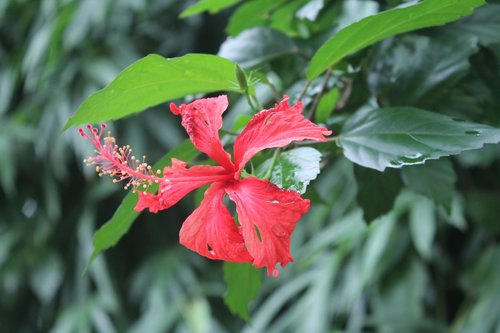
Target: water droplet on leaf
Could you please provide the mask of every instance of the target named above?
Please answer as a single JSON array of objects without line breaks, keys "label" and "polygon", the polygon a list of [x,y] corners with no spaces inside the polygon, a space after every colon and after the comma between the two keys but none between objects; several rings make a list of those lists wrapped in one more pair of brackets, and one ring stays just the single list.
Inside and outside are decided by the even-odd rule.
[{"label": "water droplet on leaf", "polygon": [[464,132],[469,135],[479,136],[480,134],[480,132],[476,130],[468,130]]}]

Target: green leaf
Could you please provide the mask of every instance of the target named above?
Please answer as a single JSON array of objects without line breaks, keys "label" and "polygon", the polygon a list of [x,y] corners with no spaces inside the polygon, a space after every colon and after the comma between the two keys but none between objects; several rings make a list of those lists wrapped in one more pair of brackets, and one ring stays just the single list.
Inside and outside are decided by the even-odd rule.
[{"label": "green leaf", "polygon": [[230,18],[228,25],[226,29],[227,33],[232,36],[235,36],[247,29],[264,25],[268,22],[272,12],[283,3],[286,1],[284,0],[276,0],[272,1],[266,0],[253,0],[245,3],[238,8]]},{"label": "green leaf", "polygon": [[[94,236],[93,240],[94,250],[87,264],[86,271],[88,270],[95,259],[100,253],[109,248],[115,246],[118,242],[128,231],[133,223],[140,214],[133,209],[138,201],[137,194],[129,192],[115,212],[111,219],[106,222],[103,226],[98,229]],[[161,169],[170,164],[172,158],[177,158],[184,161],[189,161],[196,157],[199,153],[189,140],[185,140],[178,146],[163,157],[153,166],[153,169]],[[158,185],[154,183],[148,190],[148,192],[153,192],[157,191]]]},{"label": "green leaf", "polygon": [[197,3],[189,7],[182,12],[179,16],[181,18],[185,18],[194,15],[202,13],[207,11],[211,14],[216,14],[221,10],[229,7],[241,1],[242,0],[202,0]]},{"label": "green leaf", "polygon": [[302,147],[289,150],[280,154],[276,159],[272,158],[265,161],[258,167],[257,174],[263,178],[272,166],[271,174],[269,179],[271,182],[284,189],[297,191],[301,194],[305,192],[311,180],[315,179],[320,172],[320,167],[321,153],[316,149],[309,147]]},{"label": "green leaf", "polygon": [[296,17],[300,19],[306,19],[312,21],[313,21],[317,18],[319,13],[324,6],[324,0],[311,0],[298,10],[296,14]]},{"label": "green leaf", "polygon": [[372,63],[368,81],[371,89],[375,92],[379,101],[385,106],[412,106],[427,109],[432,109],[437,106],[441,106],[443,96],[450,94],[449,89],[460,79],[466,75],[470,68],[469,57],[478,51],[477,38],[468,36],[451,38],[433,38],[417,35],[408,35],[400,38],[385,42],[375,48],[373,58],[376,60]]},{"label": "green leaf", "polygon": [[403,8],[395,8],[366,18],[346,27],[338,32],[324,43],[314,55],[309,66],[307,77],[310,82],[325,70],[339,61],[348,55],[373,44],[385,38],[398,34],[432,26],[442,25],[446,23],[451,22],[461,17],[472,13],[474,8],[485,3],[484,0],[427,0],[415,5]]},{"label": "green leaf", "polygon": [[242,92],[236,77],[236,64],[226,59],[214,55],[198,54],[189,54],[181,57],[167,59],[155,54],[151,54],[139,60],[128,67],[123,71],[105,88],[87,98],[66,124],[63,131],[72,126],[87,123],[94,123],[123,118],[124,117],[161,103],[190,94],[205,93],[220,91],[229,91]]},{"label": "green leaf", "polygon": [[254,267],[249,263],[240,263],[224,262],[223,270],[224,272],[224,279],[228,286],[228,288],[224,298],[224,302],[233,314],[237,315],[249,323],[250,319],[248,309],[249,304],[257,295],[262,283],[262,275],[260,270]]},{"label": "green leaf", "polygon": [[236,119],[233,126],[233,131],[241,131],[249,122],[253,117],[253,115],[249,115],[243,114],[244,115],[239,115]]},{"label": "green leaf", "polygon": [[345,124],[337,141],[338,145],[344,149],[344,155],[350,160],[360,165],[382,171],[387,167],[399,168],[405,165],[421,164],[430,159],[437,159],[441,157],[458,154],[466,150],[481,148],[485,143],[498,143],[500,139],[500,130],[489,126],[465,121],[415,108],[395,108],[365,109],[356,112]]},{"label": "green leaf", "polygon": [[432,201],[422,196],[414,195],[414,196],[410,210],[409,218],[410,230],[413,242],[419,254],[426,259],[430,259],[432,255],[432,246],[436,230],[435,206]]},{"label": "green leaf", "polygon": [[437,29],[435,32],[439,33],[450,39],[461,38],[464,36],[468,36],[478,38],[481,44],[486,46],[500,42],[500,34],[497,32],[500,31],[500,4],[487,3],[485,6],[479,8],[471,15],[449,25],[444,28]]},{"label": "green leaf", "polygon": [[222,44],[218,55],[231,60],[237,63],[243,67],[251,67],[281,56],[287,54],[293,53],[297,48],[292,39],[277,31],[267,28],[260,27],[246,30],[234,38],[230,37]]},{"label": "green leaf", "polygon": [[406,185],[415,192],[426,196],[444,207],[450,213],[455,191],[455,185],[457,178],[451,162],[447,159],[441,159],[439,160],[432,160],[428,161],[423,165],[407,166],[402,169],[402,177]]},{"label": "green leaf", "polygon": [[466,213],[470,220],[489,233],[500,234],[500,225],[498,215],[498,208],[500,201],[500,191],[496,190],[481,190],[473,189],[465,193]]},{"label": "green leaf", "polygon": [[307,3],[307,0],[294,0],[286,3],[281,6],[272,13],[271,22],[267,25],[274,29],[282,32],[286,34],[291,37],[295,37],[299,36],[302,31],[299,27],[303,27],[299,24],[299,20],[296,16],[297,11],[303,6]]},{"label": "green leaf", "polygon": [[340,97],[340,92],[336,87],[327,93],[322,96],[320,100],[316,111],[315,118],[316,122],[325,123],[334,110]]},{"label": "green leaf", "polygon": [[367,168],[356,166],[355,165],[354,172],[358,185],[357,202],[363,209],[363,215],[366,222],[370,222],[383,215],[389,212],[393,207],[395,200],[399,193],[402,186],[401,178],[398,173],[393,170],[387,170],[383,173]]},{"label": "green leaf", "polygon": [[356,274],[361,276],[363,283],[369,282],[377,276],[376,272],[382,268],[384,263],[387,258],[388,257],[383,255],[387,252],[387,248],[391,242],[391,234],[393,234],[396,224],[396,217],[394,213],[390,213],[378,219],[372,224],[370,225],[365,245],[364,243],[363,253],[361,258],[361,262]]}]

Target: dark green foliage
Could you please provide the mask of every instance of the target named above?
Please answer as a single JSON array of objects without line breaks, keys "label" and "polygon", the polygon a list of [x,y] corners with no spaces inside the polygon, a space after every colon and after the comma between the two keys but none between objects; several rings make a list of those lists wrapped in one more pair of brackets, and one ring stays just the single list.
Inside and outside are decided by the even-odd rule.
[{"label": "dark green foliage", "polygon": [[402,186],[401,178],[398,173],[393,170],[386,170],[385,172],[381,172],[367,168],[360,167],[356,166],[354,170],[358,186],[358,191],[357,200],[359,204],[363,209],[363,215],[366,222],[371,222],[375,219],[389,212],[393,208],[394,202],[400,191]]},{"label": "dark green foliage", "polygon": [[[228,0],[178,1],[158,0],[136,1],[7,1],[0,2],[0,332],[309,332],[382,333],[419,332],[492,333],[500,331],[500,258],[498,205],[500,201],[500,116],[500,2],[476,0],[425,0],[406,8],[392,9],[406,1]],[[198,204],[204,189],[195,192],[165,212],[140,215],[134,212],[135,195],[124,193],[108,179],[99,179],[80,161],[93,153],[73,128],[59,135],[70,116],[81,106],[69,125],[116,119],[111,128],[120,144],[131,144],[138,156],[147,152],[150,164],[167,165],[171,156],[203,164],[190,143],[181,143],[185,136],[179,118],[172,117],[165,102],[185,96],[187,102],[200,93],[229,93],[230,107],[225,116],[223,139],[228,146],[251,118],[252,108],[270,107],[285,94],[304,103],[305,115],[333,130],[332,140],[319,144],[304,142],[278,150],[264,151],[253,158],[246,171],[265,177],[283,188],[298,190],[311,200],[311,211],[297,223],[290,250],[294,260],[275,279],[250,266],[207,260],[177,244],[181,223]],[[137,96],[138,66],[174,62],[194,59],[186,53],[217,53],[229,61],[213,56],[195,56],[195,64],[181,64],[184,75],[174,75],[171,68],[157,67],[143,80],[147,83],[153,77],[168,81],[168,88],[145,89]],[[122,92],[126,98],[109,99],[110,90],[121,84],[133,89]],[[101,92],[129,65],[131,69]],[[84,275],[89,258],[96,258]],[[157,104],[146,112],[122,119]],[[359,24],[351,23],[376,13]],[[193,83],[197,78],[213,84]],[[106,96],[96,105],[96,96]]]}]

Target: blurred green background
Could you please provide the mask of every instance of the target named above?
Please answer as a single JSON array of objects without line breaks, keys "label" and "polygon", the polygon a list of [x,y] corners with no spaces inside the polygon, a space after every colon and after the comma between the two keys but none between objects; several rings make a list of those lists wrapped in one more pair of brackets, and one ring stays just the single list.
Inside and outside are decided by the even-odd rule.
[{"label": "blurred green background", "polygon": [[[231,314],[222,301],[225,290],[220,262],[208,261],[178,245],[178,229],[194,206],[195,196],[189,196],[178,205],[158,214],[143,214],[117,246],[98,258],[87,274],[82,274],[92,250],[92,235],[113,213],[126,193],[108,179],[100,179],[81,161],[93,151],[73,128],[61,134],[61,128],[85,97],[107,85],[125,66],[152,52],[171,57],[193,52],[216,53],[226,38],[225,29],[234,7],[217,15],[204,14],[181,20],[177,16],[194,1],[172,0],[1,0],[0,5],[0,332],[352,332],[445,332],[500,333],[500,162],[498,146],[492,146],[435,165],[453,178],[447,183],[455,189],[451,211],[447,212],[425,197],[405,189],[399,194],[390,213],[367,225],[360,208],[360,183],[374,176],[333,153],[309,197],[316,203],[298,225],[291,244],[295,262],[288,265],[278,279],[266,278],[257,300],[251,306],[252,322],[251,326]],[[446,29],[431,30],[386,41],[352,59],[362,69],[350,74],[355,86],[346,113],[365,103],[370,93],[377,90],[380,104],[420,106],[432,110],[438,105],[449,105],[442,111],[496,126],[500,125],[499,75],[500,41],[499,5],[488,5],[473,15]],[[110,125],[119,142],[132,144],[138,156],[145,152],[152,163],[186,137],[178,121],[164,105]],[[309,53],[339,24],[343,25],[403,1],[334,1],[316,26],[292,26],[274,25]],[[287,54],[260,68],[281,80],[278,85],[279,93],[298,91],[306,62],[295,54]],[[428,84],[430,89],[408,97],[405,93],[420,85]],[[421,57],[409,67],[406,52]],[[281,1],[282,8],[294,6],[298,1]],[[269,102],[272,94],[263,88],[263,101]],[[318,92],[314,84],[305,101]],[[458,37],[475,38],[472,46]],[[432,63],[444,65],[438,70],[432,72]],[[394,75],[404,83],[395,86]],[[235,109],[245,109],[243,101]]]}]

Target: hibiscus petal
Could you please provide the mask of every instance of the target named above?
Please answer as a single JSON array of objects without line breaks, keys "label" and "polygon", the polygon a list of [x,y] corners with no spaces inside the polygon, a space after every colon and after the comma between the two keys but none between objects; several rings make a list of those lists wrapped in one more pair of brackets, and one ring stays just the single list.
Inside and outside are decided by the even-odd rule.
[{"label": "hibiscus petal", "polygon": [[230,156],[224,149],[220,140],[218,133],[222,126],[222,113],[227,109],[228,101],[225,95],[213,98],[198,99],[189,104],[183,104],[177,107],[175,104],[171,103],[170,106],[171,111],[176,115],[180,114],[182,117],[182,125],[186,130],[193,144],[201,151],[217,162],[222,166],[229,170],[234,169]]},{"label": "hibiscus petal", "polygon": [[164,168],[164,174],[159,189],[158,194],[154,194],[145,192],[139,192],[139,200],[134,209],[137,211],[141,211],[147,208],[154,213],[168,208],[175,204],[190,192],[204,185],[214,182],[233,178],[232,173],[219,166],[207,166],[203,165],[186,168],[187,163],[174,158],[172,161],[172,166]]},{"label": "hibiscus petal", "polygon": [[219,182],[212,185],[205,193],[204,199],[201,204],[187,219],[184,223],[180,231],[180,243],[186,247],[202,255],[211,259],[216,259],[234,262],[252,262],[252,258],[246,249],[242,236],[239,230],[227,208],[223,205],[222,200],[225,195],[224,184]]},{"label": "hibiscus petal", "polygon": [[304,118],[302,114],[302,104],[300,101],[291,107],[288,103],[288,95],[283,100],[272,109],[264,110],[256,114],[237,138],[234,145],[234,163],[238,173],[253,156],[260,151],[267,148],[286,146],[293,141],[301,141],[307,139],[321,141],[326,141],[325,136],[331,134],[330,130],[321,127]]},{"label": "hibiscus petal", "polygon": [[298,220],[308,211],[310,204],[309,200],[302,199],[298,192],[283,190],[266,180],[261,180],[254,177],[250,177],[241,181],[235,182],[230,186],[226,188],[226,192],[236,204],[239,221],[242,227],[243,235],[248,252],[254,258],[253,265],[257,267],[266,267],[268,274],[275,276],[278,272],[275,266],[279,263],[283,267],[293,259],[290,254],[290,237]]}]

